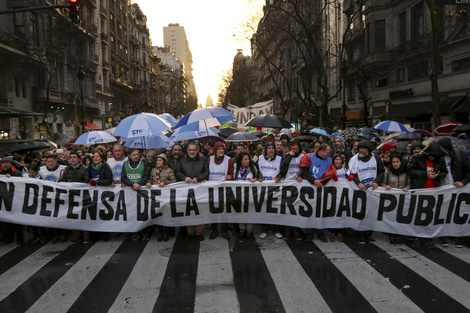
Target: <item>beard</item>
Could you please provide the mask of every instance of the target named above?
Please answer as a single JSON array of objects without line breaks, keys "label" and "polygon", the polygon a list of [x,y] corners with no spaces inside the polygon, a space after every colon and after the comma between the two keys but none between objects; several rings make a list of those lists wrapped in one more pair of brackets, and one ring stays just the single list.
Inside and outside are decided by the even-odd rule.
[{"label": "beard", "polygon": [[180,159],[182,156],[182,154],[177,153],[179,154],[172,153],[174,159]]},{"label": "beard", "polygon": [[358,157],[358,159],[362,161],[366,161],[370,159],[371,155],[369,152],[365,153],[363,153],[359,152]]}]

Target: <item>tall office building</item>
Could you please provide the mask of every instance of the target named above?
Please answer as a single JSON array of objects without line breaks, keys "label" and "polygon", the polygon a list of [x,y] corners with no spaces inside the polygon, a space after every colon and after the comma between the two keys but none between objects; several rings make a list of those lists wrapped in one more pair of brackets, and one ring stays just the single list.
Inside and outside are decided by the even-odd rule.
[{"label": "tall office building", "polygon": [[179,23],[171,23],[166,27],[164,27],[164,43],[165,47],[169,47],[170,51],[174,52],[180,61],[184,64],[185,70],[185,79],[186,77],[188,95],[187,100],[189,102],[195,102],[193,103],[188,103],[190,107],[194,106],[193,110],[196,109],[197,103],[197,96],[193,77],[192,72],[193,71],[192,66],[193,61],[191,52],[189,47],[189,43],[187,39],[185,31],[184,26],[180,26]]}]

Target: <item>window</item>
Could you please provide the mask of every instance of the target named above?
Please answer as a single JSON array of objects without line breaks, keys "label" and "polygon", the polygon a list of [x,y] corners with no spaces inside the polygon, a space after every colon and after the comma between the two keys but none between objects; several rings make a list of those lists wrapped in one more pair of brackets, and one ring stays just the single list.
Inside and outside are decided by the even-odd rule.
[{"label": "window", "polygon": [[386,49],[386,24],[384,19],[380,20],[376,20],[375,23],[375,51],[385,51]]},{"label": "window", "polygon": [[405,70],[404,68],[400,68],[396,70],[396,79],[397,83],[401,83],[405,81]]},{"label": "window", "polygon": [[16,77],[15,80],[15,95],[16,97],[20,97],[21,95],[21,79]]},{"label": "window", "polygon": [[369,54],[371,53],[371,34],[370,23],[367,23],[366,28],[366,53]]},{"label": "window", "polygon": [[399,39],[399,45],[404,45],[406,42],[407,23],[406,17],[406,11],[401,13],[398,15]]},{"label": "window", "polygon": [[411,81],[416,79],[423,78],[427,76],[428,66],[428,61],[424,61],[408,66],[408,80]]},{"label": "window", "polygon": [[25,98],[27,97],[27,83],[26,79],[22,79],[22,97]]},{"label": "window", "polygon": [[411,12],[411,38],[410,38],[415,44],[420,42],[424,33],[424,10],[423,3],[420,3],[412,7]]},{"label": "window", "polygon": [[348,102],[354,102],[355,100],[355,86],[354,81],[349,81],[348,84]]}]

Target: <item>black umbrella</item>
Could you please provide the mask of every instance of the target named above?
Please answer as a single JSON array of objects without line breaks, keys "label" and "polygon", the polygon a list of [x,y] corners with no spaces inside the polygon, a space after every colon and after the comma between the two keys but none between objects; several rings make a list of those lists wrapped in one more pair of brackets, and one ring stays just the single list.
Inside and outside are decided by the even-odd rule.
[{"label": "black umbrella", "polygon": [[70,142],[72,138],[71,137],[64,134],[60,134],[56,133],[52,135],[52,141],[56,144],[60,146],[64,146]]},{"label": "black umbrella", "polygon": [[464,125],[458,126],[451,131],[454,133],[468,133],[466,134],[470,133],[470,124],[466,124],[468,125]]},{"label": "black umbrella", "polygon": [[43,141],[39,141],[35,140],[37,141],[32,141],[26,142],[19,144],[11,150],[12,154],[14,152],[24,152],[40,150],[52,147],[50,145]]},{"label": "black umbrella", "polygon": [[254,141],[258,141],[258,137],[255,135],[251,133],[243,132],[237,132],[226,138],[227,143],[228,142],[237,142]]},{"label": "black umbrella", "polygon": [[292,126],[290,122],[283,118],[278,116],[269,114],[264,114],[266,115],[259,115],[254,117],[248,121],[245,125],[245,126],[256,127],[261,127],[282,128],[291,128]]},{"label": "black umbrella", "polygon": [[238,132],[238,130],[233,128],[232,128],[228,127],[230,128],[225,128],[219,129],[220,131],[218,134],[218,135],[223,137],[227,137],[233,134],[234,133]]}]

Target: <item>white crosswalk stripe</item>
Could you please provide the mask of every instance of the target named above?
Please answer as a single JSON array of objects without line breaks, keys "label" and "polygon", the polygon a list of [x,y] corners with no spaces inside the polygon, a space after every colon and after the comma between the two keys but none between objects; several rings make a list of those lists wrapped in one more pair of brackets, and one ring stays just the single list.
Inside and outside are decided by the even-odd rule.
[{"label": "white crosswalk stripe", "polygon": [[115,239],[108,242],[99,242],[93,245],[81,259],[42,296],[27,312],[67,312],[70,307],[92,280],[122,243],[122,240]]},{"label": "white crosswalk stripe", "polygon": [[[282,312],[334,312],[338,309],[326,293],[324,284],[317,284],[322,275],[314,276],[301,260],[295,247],[302,247],[302,255],[319,255],[327,266],[341,274],[354,291],[377,312],[422,312],[427,310],[414,301],[413,295],[405,292],[392,278],[383,275],[388,271],[383,271],[357,251],[354,245],[337,242],[323,243],[315,239],[314,244],[293,242],[276,239],[271,235],[266,239],[255,242],[244,239],[244,244],[258,250],[258,260],[266,265],[265,272],[272,283],[265,285],[275,286]],[[236,263],[232,264],[232,253],[237,253],[237,245],[243,241],[233,236],[231,243],[221,237],[199,243],[199,252],[194,249],[192,261],[198,259],[198,264],[181,263],[185,271],[192,266],[197,274],[193,281],[195,293],[189,310],[196,312],[242,312],[241,296],[251,300],[264,295],[261,291],[258,296],[237,294],[237,283],[234,276]],[[159,300],[166,271],[171,263],[172,252],[176,244],[185,245],[198,243],[180,240],[178,244],[173,237],[167,242],[158,242],[154,236],[145,246],[141,244],[142,252],[135,252],[132,265],[126,264],[128,277],[122,276],[123,285],[118,288],[110,299],[108,312],[152,312]],[[86,288],[90,290],[90,283],[95,280],[106,265],[112,266],[112,256],[117,252],[122,253],[133,249],[132,245],[122,245],[126,238],[116,238],[106,242],[98,242],[77,256],[78,261],[64,274],[39,294],[26,312],[68,312]],[[422,278],[422,282],[430,282],[435,290],[446,296],[448,300],[470,310],[468,275],[461,277],[449,270],[441,259],[436,259],[439,263],[422,251],[413,250],[406,245],[390,245],[385,235],[376,233],[376,247],[367,252],[381,251],[381,260],[389,258],[394,267],[410,270]],[[0,274],[0,306],[14,292],[33,275],[68,248],[68,243],[46,244]],[[470,263],[470,248],[457,249],[452,245],[431,256],[435,258],[455,256],[460,267]],[[0,246],[0,258],[4,258],[14,249],[24,248],[14,245]],[[408,288],[417,288],[411,279]],[[271,300],[267,298],[255,301],[266,302]],[[238,264],[238,271],[243,270],[243,265]],[[311,263],[316,260],[307,258]]]}]

